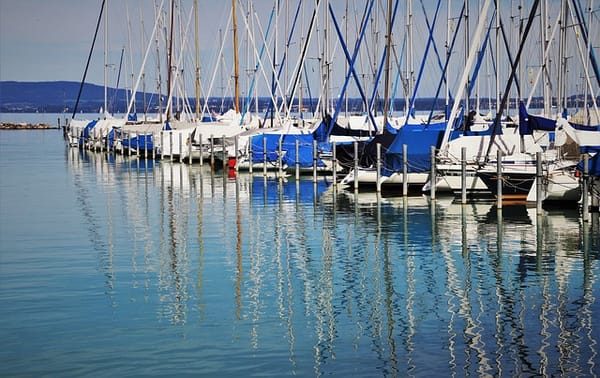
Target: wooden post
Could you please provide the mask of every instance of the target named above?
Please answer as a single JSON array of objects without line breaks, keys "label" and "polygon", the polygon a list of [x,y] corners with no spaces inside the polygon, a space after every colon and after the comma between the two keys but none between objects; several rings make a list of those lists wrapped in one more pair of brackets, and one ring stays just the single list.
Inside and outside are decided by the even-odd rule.
[{"label": "wooden post", "polygon": [[144,160],[147,160],[148,158],[148,139],[149,135],[147,134],[145,134],[144,137]]},{"label": "wooden post", "polygon": [[160,132],[161,148],[161,155],[160,153],[161,161],[164,157],[164,151],[165,147],[164,138],[164,131],[162,131]]},{"label": "wooden post", "polygon": [[317,181],[317,174],[318,158],[317,141],[315,140],[313,140],[313,182],[316,183]]},{"label": "wooden post", "polygon": [[589,187],[588,183],[589,177],[589,155],[585,154],[583,158],[583,174],[582,178],[583,182],[582,193],[583,198],[582,199],[582,218],[584,222],[589,221]]},{"label": "wooden post", "polygon": [[267,141],[265,136],[263,133],[263,176],[266,177],[267,175],[267,150],[266,152],[267,145]]},{"label": "wooden post", "polygon": [[536,212],[538,215],[542,214],[542,163],[541,152],[537,151],[536,154]]},{"label": "wooden post", "polygon": [[381,192],[381,184],[380,180],[381,174],[381,143],[377,143],[376,146],[376,192],[379,193]]},{"label": "wooden post", "polygon": [[179,151],[179,162],[182,163],[183,159],[183,131],[181,131],[178,133]]},{"label": "wooden post", "polygon": [[431,146],[430,149],[430,158],[431,162],[430,175],[430,196],[431,200],[435,200],[436,198],[436,158],[435,160],[436,154],[436,150],[435,146]]},{"label": "wooden post", "polygon": [[497,207],[498,209],[502,209],[502,200],[503,202],[502,193],[502,186],[503,182],[502,175],[502,152],[499,148],[497,151]]},{"label": "wooden post", "polygon": [[354,140],[353,144],[354,150],[354,191],[358,191],[359,184],[358,179],[358,142]]},{"label": "wooden post", "polygon": [[192,155],[193,147],[192,149],[193,143],[193,133],[190,133],[190,134],[187,140],[188,142],[188,164],[192,164]]},{"label": "wooden post", "polygon": [[173,132],[171,131],[169,131],[169,135],[170,153],[170,160],[172,163],[174,158],[173,153]]},{"label": "wooden post", "polygon": [[278,166],[278,176],[279,180],[282,180],[283,176],[283,172],[282,151],[282,138],[281,136],[278,142],[278,156],[277,160]]},{"label": "wooden post", "polygon": [[407,149],[407,145],[403,144],[402,148],[403,152],[403,196],[407,196],[408,194],[408,168]]},{"label": "wooden post", "polygon": [[222,156],[223,170],[225,171],[227,170],[228,158],[226,148],[226,136],[224,135],[222,135]]},{"label": "wooden post", "polygon": [[467,196],[466,195],[467,191],[466,184],[466,147],[462,147],[461,150],[461,202],[462,204],[466,204],[467,200]]},{"label": "wooden post", "polygon": [[238,162],[238,158],[239,154],[238,155],[239,145],[239,137],[237,134],[234,139],[234,145],[235,153],[234,151],[235,167],[235,171],[238,172],[239,170]]},{"label": "wooden post", "polygon": [[299,155],[299,141],[297,138],[295,141],[295,179],[298,180],[299,180],[300,172],[299,173],[300,168]]},{"label": "wooden post", "polygon": [[332,144],[332,177],[333,187],[337,186],[337,168],[336,149],[336,144],[335,140]]},{"label": "wooden post", "polygon": [[210,138],[210,163],[211,169],[214,169],[215,160],[214,153],[214,137],[211,133]]},{"label": "wooden post", "polygon": [[201,133],[199,136],[199,152],[200,166],[203,166],[203,158],[204,160],[203,153],[203,137]]},{"label": "wooden post", "polygon": [[248,143],[248,151],[249,169],[249,173],[252,174],[253,172],[253,148],[252,137],[250,137]]},{"label": "wooden post", "polygon": [[154,133],[152,133],[152,146],[153,144],[152,153],[152,159],[155,160],[156,160],[156,149],[155,142],[154,144],[155,138]]}]

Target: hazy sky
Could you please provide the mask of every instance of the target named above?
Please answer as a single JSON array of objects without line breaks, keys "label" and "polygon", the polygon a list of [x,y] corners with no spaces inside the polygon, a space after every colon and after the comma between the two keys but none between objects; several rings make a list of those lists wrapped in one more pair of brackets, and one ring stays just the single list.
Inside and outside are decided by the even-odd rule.
[{"label": "hazy sky", "polygon": [[[82,78],[102,2],[101,0],[0,0],[0,80],[33,81],[47,81],[64,80],[79,82]],[[139,72],[154,22],[155,4],[162,0],[107,0],[109,29],[107,46],[108,86],[115,86],[121,51],[125,50],[120,87],[131,86]],[[231,26],[227,26],[231,11],[231,0],[199,0],[200,26],[199,35],[202,83],[205,91],[212,81],[211,95],[219,95],[217,88],[232,85],[223,83],[232,77],[232,47],[226,38],[231,38]],[[380,0],[373,12],[374,20],[361,49],[361,55],[357,61],[357,70],[366,81],[374,71],[380,58],[384,39],[385,14],[387,1]],[[178,66],[185,67],[186,92],[193,93],[194,49],[193,42],[194,19],[190,17],[193,0],[181,0],[182,12],[176,13],[177,35],[183,35],[188,27],[187,46],[175,46],[175,51],[188,51]],[[436,0],[414,1],[414,68],[416,76],[427,40],[427,28],[424,22],[423,8],[427,10],[429,21],[433,20]],[[250,47],[241,8],[238,14],[238,25],[240,45],[240,61],[250,62],[240,66],[240,78],[248,89],[250,81],[249,73],[254,66],[256,52]],[[336,10],[336,17],[346,32],[344,24],[346,3],[351,6],[347,19],[351,29],[360,23],[365,0],[330,0]],[[329,36],[332,40],[330,54],[335,55],[331,91],[334,95],[338,92],[345,73],[346,62],[340,45],[330,24]],[[102,85],[104,81],[103,61],[104,39],[101,27],[86,81]],[[324,36],[322,26],[311,45],[313,50],[308,56],[306,72],[314,78],[313,96],[319,91],[318,51],[322,51]],[[255,8],[254,21],[255,38],[266,29],[274,0],[253,0]],[[434,93],[440,74],[440,69],[431,47],[426,67],[423,92]],[[284,46],[297,1],[280,1],[283,5],[290,4],[290,9],[282,9],[278,29],[278,45]],[[406,1],[400,1],[400,10],[394,31],[396,59],[401,59],[402,43],[406,28]],[[145,70],[149,82],[147,90],[155,90],[156,79],[149,79],[159,71],[155,67],[162,64],[161,71],[165,69],[165,53],[158,54],[153,46]],[[436,46],[443,59],[446,31],[447,0],[443,0],[436,28]],[[533,36],[531,47],[524,52],[527,73],[539,68],[539,38]],[[456,82],[461,73],[460,68],[464,62],[464,46],[458,46],[458,52],[452,56],[456,63],[450,65],[449,80]],[[312,1],[305,1],[296,36],[306,35]],[[269,91],[271,74],[265,66],[266,73],[257,72],[257,85],[263,94]],[[291,41],[288,74],[292,72],[300,50],[299,37]],[[518,30],[517,24],[510,25],[511,16],[518,16],[517,11],[503,10],[503,18],[508,30]],[[551,0],[548,18],[552,25],[557,15],[559,0]],[[461,2],[456,0],[451,2],[453,18],[459,13]],[[470,2],[471,15],[477,15],[477,7],[484,1],[474,0]],[[166,27],[162,26],[161,51],[165,51]],[[500,3],[507,8],[521,0],[507,0]],[[470,16],[471,32],[475,30],[477,17]],[[165,0],[164,19],[168,18],[168,0]],[[525,0],[525,16],[533,0]],[[220,45],[225,46],[222,61],[218,54]],[[268,62],[267,55],[273,52],[270,46],[262,60]],[[594,36],[600,36],[600,29],[596,22]],[[488,62],[483,66],[489,71],[494,66]],[[539,37],[539,21],[533,27]],[[369,80],[363,85],[369,96]],[[571,55],[577,54],[573,43]],[[281,61],[281,48],[276,54]],[[274,38],[275,32],[271,31],[270,38]],[[590,0],[580,0],[586,5]],[[372,28],[377,23],[378,32]],[[509,71],[504,65],[500,70]],[[323,11],[319,16],[322,24]],[[407,64],[404,58],[403,70]]]},{"label": "hazy sky", "polygon": [[[58,80],[80,81],[82,77],[92,41],[102,2],[101,0],[0,0],[0,80],[35,81]],[[154,1],[150,0],[121,0],[108,2],[109,48],[112,53],[109,63],[118,63],[120,49],[128,44],[127,38],[128,32],[127,15],[129,11],[131,34],[139,41],[140,21],[142,17],[148,35],[152,29]],[[216,28],[219,21],[226,22],[231,3],[227,1],[201,0],[199,8],[202,14],[213,15],[202,20],[203,27]],[[88,82],[103,83],[102,61],[103,43],[103,32],[101,28],[93,56],[95,67],[90,67]],[[140,51],[139,42],[132,42],[135,50]]]}]

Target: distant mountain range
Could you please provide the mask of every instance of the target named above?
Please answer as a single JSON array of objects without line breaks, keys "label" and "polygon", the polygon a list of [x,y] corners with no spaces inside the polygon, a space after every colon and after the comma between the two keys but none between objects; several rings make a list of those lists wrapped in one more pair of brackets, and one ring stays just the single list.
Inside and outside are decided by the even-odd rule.
[{"label": "distant mountain range", "polygon": [[[46,112],[51,113],[72,112],[76,102],[81,83],[68,81],[28,82],[6,81],[0,81],[0,112]],[[97,112],[104,106],[104,86],[92,84],[84,84],[81,92],[81,96],[78,106],[78,112]],[[115,90],[114,88],[107,88],[107,97],[109,106],[113,112],[125,112],[127,105],[127,95],[124,89]],[[156,95],[146,94],[147,103],[151,103],[153,97],[156,103]],[[143,94],[137,94],[137,99],[143,102]]]},{"label": "distant mountain range", "polygon": [[[17,112],[30,113],[34,112],[53,113],[72,112],[75,106],[80,87],[80,82],[63,81],[28,82],[10,81],[0,81],[0,112],[5,113]],[[92,113],[100,112],[104,105],[104,86],[85,83],[82,89],[77,112]],[[107,98],[109,112],[122,114],[126,112],[128,98],[127,91],[122,89],[107,88]],[[145,106],[153,114],[158,108],[158,95],[153,93],[136,93],[136,102],[138,113],[141,113],[141,107]],[[420,98],[417,103],[416,110],[429,110],[433,107],[437,110],[444,110],[444,98],[437,101],[431,98]],[[223,101],[219,98],[209,98],[209,108],[217,112],[221,112],[231,108],[232,101],[229,97]],[[352,112],[360,112],[363,103],[358,99],[351,99],[350,104]],[[580,96],[572,96],[569,100],[569,108],[577,107],[582,102]],[[269,97],[259,98],[259,109],[266,109],[270,101]],[[395,104],[395,109],[404,109],[404,99],[396,99]],[[302,105],[307,108],[316,105],[317,100],[313,98],[312,105],[305,98]],[[542,103],[541,99],[535,98],[532,104],[531,108],[539,107]],[[488,103],[487,99],[480,99],[481,103]],[[189,104],[195,104],[194,100],[190,99]],[[495,100],[491,99],[492,107]]]}]

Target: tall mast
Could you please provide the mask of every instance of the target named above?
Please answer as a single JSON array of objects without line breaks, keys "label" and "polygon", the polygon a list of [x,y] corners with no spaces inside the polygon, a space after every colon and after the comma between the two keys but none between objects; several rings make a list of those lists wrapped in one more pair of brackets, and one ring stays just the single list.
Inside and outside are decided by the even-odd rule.
[{"label": "tall mast", "polygon": [[237,36],[236,5],[236,0],[232,0],[232,11],[233,33],[233,50],[234,58],[234,81],[235,91],[234,108],[236,113],[239,113],[239,78],[238,55]]},{"label": "tall mast", "polygon": [[[167,91],[169,98],[172,96],[171,90],[172,70],[172,56],[173,40],[174,18],[174,0],[171,0],[170,15],[170,27],[169,46],[168,51],[167,84]],[[166,120],[168,121],[170,118],[170,106],[168,106],[166,112]],[[168,100],[167,103],[171,103]]]},{"label": "tall mast", "polygon": [[104,70],[103,74],[104,78],[104,106],[103,110],[104,114],[104,118],[106,118],[106,114],[108,114],[107,105],[107,97],[108,99],[107,88],[108,81],[107,77],[108,63],[107,59],[108,43],[108,18],[107,14],[108,2],[104,2],[104,8],[105,6],[104,15],[105,13],[104,22],[104,51],[103,55],[104,61]]},{"label": "tall mast", "polygon": [[195,24],[195,58],[196,62],[195,71],[195,108],[196,120],[200,120],[200,71],[199,60],[200,60],[199,53],[199,35],[198,12],[198,1],[194,0]]},{"label": "tall mast", "polygon": [[384,129],[387,125],[388,120],[389,104],[389,96],[390,56],[391,45],[392,19],[392,0],[388,0],[388,10],[387,29],[386,54],[385,78],[384,95],[384,110],[383,121]]}]

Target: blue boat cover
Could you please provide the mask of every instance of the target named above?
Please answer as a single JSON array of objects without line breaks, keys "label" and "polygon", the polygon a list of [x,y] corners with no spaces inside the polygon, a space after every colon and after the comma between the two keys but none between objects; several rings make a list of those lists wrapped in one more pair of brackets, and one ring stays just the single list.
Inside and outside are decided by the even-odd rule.
[{"label": "blue boat cover", "polygon": [[[589,175],[597,177],[600,177],[600,153],[596,153],[595,155],[588,160],[588,171]],[[577,166],[577,169],[583,172],[583,161],[580,161]]]},{"label": "blue boat cover", "polygon": [[134,137],[127,139],[122,140],[122,146],[130,148],[140,150],[149,150],[149,151],[153,150],[153,145],[152,134],[146,135],[138,135]]},{"label": "blue boat cover", "polygon": [[430,153],[431,146],[439,148],[443,137],[447,122],[439,122],[441,123],[431,124],[427,127],[423,125],[415,125],[407,124],[399,129],[394,140],[385,154],[384,170],[381,174],[388,175],[394,172],[398,172],[403,170],[403,162],[402,145],[407,144],[407,170],[409,173],[414,172],[426,172],[430,170],[431,162]]},{"label": "blue boat cover", "polygon": [[520,135],[532,135],[534,130],[550,131],[554,131],[556,127],[556,121],[546,118],[529,114],[528,113],[522,100],[519,105],[519,129]]},{"label": "blue boat cover", "polygon": [[87,139],[88,138],[90,137],[90,131],[94,128],[97,123],[97,120],[93,120],[86,125],[83,131],[83,137]]},{"label": "blue boat cover", "polygon": [[[294,166],[298,160],[300,167],[311,167],[313,164],[313,134],[262,134],[252,137],[253,163],[261,163],[266,159],[267,162],[276,163],[278,160],[279,141],[281,140],[281,147],[283,155],[282,161],[289,166]],[[322,167],[326,165],[319,159],[317,162],[318,166]],[[297,140],[298,142],[298,156],[296,156],[296,150],[295,145]],[[266,139],[266,151],[264,144]]]},{"label": "blue boat cover", "polygon": [[[346,127],[341,126],[336,122],[332,122],[332,117],[327,114],[313,133],[315,139],[319,142],[324,142],[328,140],[328,135],[342,136],[365,137],[372,136],[376,131],[371,130],[344,128]],[[328,133],[330,126],[331,124],[331,131]]]}]

